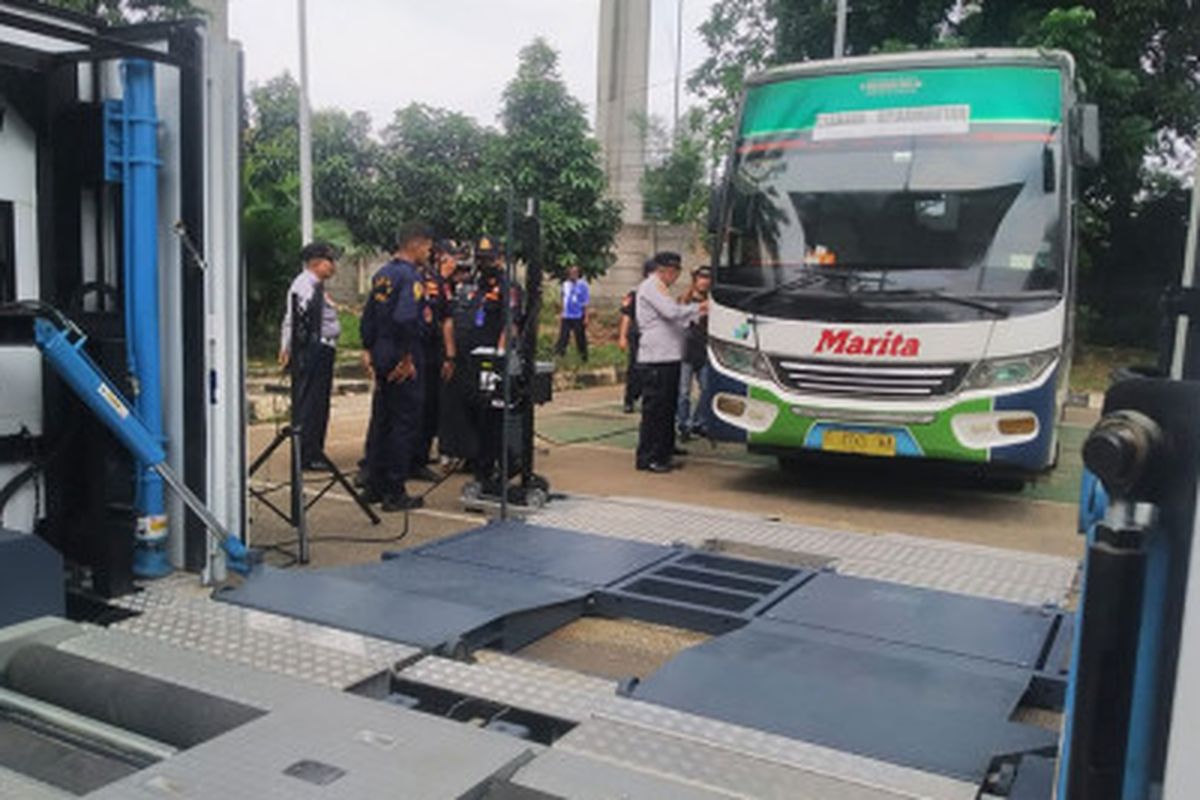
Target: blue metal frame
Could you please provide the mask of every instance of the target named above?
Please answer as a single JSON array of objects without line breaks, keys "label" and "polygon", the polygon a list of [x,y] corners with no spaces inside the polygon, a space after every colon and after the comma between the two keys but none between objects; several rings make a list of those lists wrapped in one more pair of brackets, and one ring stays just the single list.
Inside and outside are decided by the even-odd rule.
[{"label": "blue metal frame", "polygon": [[[139,418],[156,443],[164,444],[161,386],[158,267],[158,119],[156,105],[155,66],[148,61],[133,58],[122,63],[123,100],[105,103],[105,179],[123,183],[125,324],[129,370],[133,378],[134,402]],[[152,463],[139,459],[136,498],[139,515],[137,547],[134,558],[134,572],[140,577],[160,577],[172,571],[166,551],[167,528],[164,484]]]}]

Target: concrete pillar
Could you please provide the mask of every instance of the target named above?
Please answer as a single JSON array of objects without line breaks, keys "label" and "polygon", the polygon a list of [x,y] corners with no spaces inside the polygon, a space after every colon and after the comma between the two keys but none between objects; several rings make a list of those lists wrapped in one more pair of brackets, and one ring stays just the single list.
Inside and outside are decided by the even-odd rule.
[{"label": "concrete pillar", "polygon": [[642,198],[639,185],[645,168],[645,138],[638,120],[644,120],[648,112],[648,84],[651,14],[650,0],[601,0],[596,133],[600,142],[611,196],[624,204],[623,221],[636,225],[643,220]]}]

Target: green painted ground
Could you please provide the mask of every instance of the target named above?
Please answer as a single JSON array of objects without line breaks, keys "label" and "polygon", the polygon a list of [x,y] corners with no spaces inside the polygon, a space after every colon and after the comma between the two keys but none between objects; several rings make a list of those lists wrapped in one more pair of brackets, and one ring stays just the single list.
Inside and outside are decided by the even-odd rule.
[{"label": "green painted ground", "polygon": [[[620,405],[614,403],[580,410],[558,412],[538,417],[538,432],[544,441],[557,445],[593,444],[629,450],[636,448],[639,415],[624,414]],[[1061,455],[1058,467],[1047,475],[1027,484],[1024,490],[1013,496],[1073,505],[1077,502],[1082,466],[1080,451],[1088,428],[1064,425],[1061,429]],[[775,468],[775,459],[747,453],[744,446],[724,443],[713,446],[705,441],[694,441],[687,445],[692,455],[763,468]],[[990,491],[981,486],[979,491]]]}]

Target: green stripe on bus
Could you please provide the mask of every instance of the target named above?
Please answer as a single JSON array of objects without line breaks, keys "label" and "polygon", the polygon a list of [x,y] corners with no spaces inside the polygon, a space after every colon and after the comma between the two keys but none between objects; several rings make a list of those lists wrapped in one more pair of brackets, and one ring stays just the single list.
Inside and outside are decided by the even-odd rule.
[{"label": "green stripe on bus", "polygon": [[[926,457],[976,462],[986,462],[989,456],[989,450],[967,448],[960,444],[951,427],[952,417],[964,413],[985,413],[993,410],[993,402],[989,397],[961,402],[937,414],[933,421],[926,424],[878,425],[879,429],[904,428],[910,432]],[[818,419],[794,413],[791,404],[785,402],[772,392],[758,387],[751,387],[748,394],[751,398],[775,405],[780,409],[775,421],[767,431],[749,435],[749,443],[755,445],[799,449],[803,447],[809,431]]]},{"label": "green stripe on bus", "polygon": [[922,107],[965,104],[971,107],[971,122],[979,123],[1059,124],[1062,118],[1061,73],[1056,68],[998,67],[949,67],[802,78],[763,85],[750,90],[745,105],[741,132],[744,137],[810,129],[816,124],[817,114],[910,107]]}]

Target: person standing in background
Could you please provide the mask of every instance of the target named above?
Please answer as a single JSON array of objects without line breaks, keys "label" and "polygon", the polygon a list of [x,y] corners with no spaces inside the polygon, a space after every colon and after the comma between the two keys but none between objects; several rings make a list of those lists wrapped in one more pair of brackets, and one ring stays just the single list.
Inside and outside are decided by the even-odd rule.
[{"label": "person standing in background", "polygon": [[[634,413],[635,404],[642,394],[641,374],[638,368],[637,354],[639,342],[639,334],[636,317],[636,300],[637,286],[626,293],[622,300],[620,311],[621,316],[619,326],[618,345],[627,355],[626,381],[623,407],[626,414]],[[642,272],[642,280],[653,274],[657,267],[652,257],[644,262]]]},{"label": "person standing in background", "polygon": [[421,438],[425,346],[421,338],[424,322],[424,281],[418,266],[428,261],[433,243],[431,230],[421,223],[409,223],[399,232],[393,258],[373,276],[369,298],[360,323],[363,344],[369,351],[375,383],[365,454],[369,483],[366,498],[382,502],[381,511],[394,512],[418,508],[423,504],[422,497],[407,495],[406,486]]},{"label": "person standing in background", "polygon": [[424,350],[422,379],[423,395],[422,431],[414,456],[410,477],[422,481],[437,481],[441,477],[428,466],[433,462],[433,441],[438,437],[442,388],[454,370],[455,348],[449,282],[455,270],[457,247],[452,241],[441,240],[434,247],[431,263],[421,266],[424,285],[424,302],[422,310],[422,343]]},{"label": "person standing in background", "polygon": [[[303,247],[300,257],[305,269],[293,280],[288,292],[286,309],[281,326],[279,361],[280,367],[293,367],[292,377],[296,383],[297,408],[293,409],[293,421],[301,427],[301,464],[307,470],[329,469],[324,457],[337,342],[341,331],[336,305],[326,295],[324,283],[336,274],[337,248],[327,242],[313,242]],[[293,321],[293,305],[299,310],[300,318]]]},{"label": "person standing in background", "polygon": [[[708,326],[708,317],[702,317],[692,322],[688,328],[684,356],[681,368],[677,414],[677,425],[680,439],[685,442],[694,436],[704,437],[707,433],[710,369],[707,356]],[[703,265],[692,272],[692,285],[680,300],[684,305],[708,301],[711,288],[711,269]],[[691,387],[694,379],[699,389],[696,406],[691,406]]]},{"label": "person standing in background", "polygon": [[689,325],[708,313],[708,301],[681,305],[671,294],[671,287],[678,279],[682,266],[681,255],[662,251],[655,256],[656,269],[654,274],[644,280],[637,290],[636,317],[640,333],[638,358],[643,380],[643,403],[636,458],[636,469],[665,474],[673,469],[672,457],[675,453],[675,432],[674,419],[679,393],[681,367]]},{"label": "person standing in background", "polygon": [[555,349],[555,355],[560,356],[565,354],[569,338],[573,334],[582,361],[586,363],[588,359],[587,327],[589,319],[590,290],[588,284],[582,277],[580,267],[576,265],[568,268],[567,279],[562,282],[562,310],[560,320],[560,334]]}]

